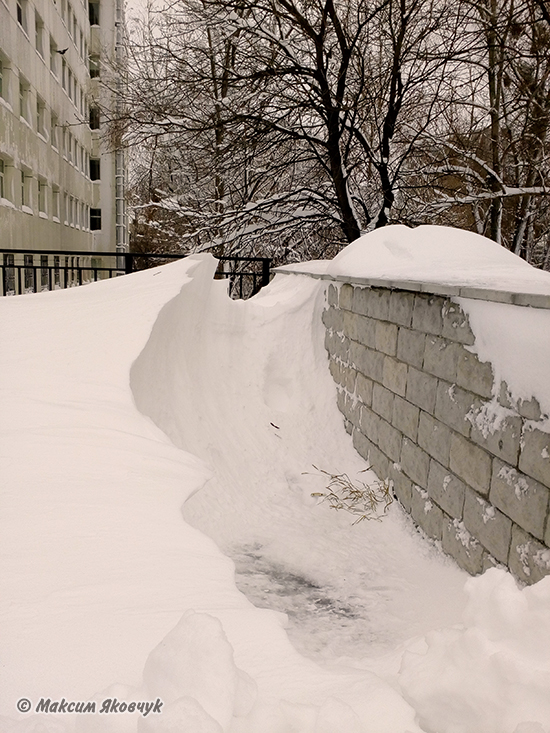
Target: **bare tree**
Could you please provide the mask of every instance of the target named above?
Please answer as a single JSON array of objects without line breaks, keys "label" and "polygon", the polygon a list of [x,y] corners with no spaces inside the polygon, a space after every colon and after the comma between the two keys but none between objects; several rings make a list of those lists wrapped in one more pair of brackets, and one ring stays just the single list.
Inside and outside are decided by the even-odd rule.
[{"label": "bare tree", "polygon": [[432,161],[432,166],[424,170],[423,185],[430,184],[432,189],[418,187],[413,198],[417,218],[438,216],[440,220],[475,230],[490,237],[536,265],[548,267],[548,193],[550,126],[550,27],[541,13],[539,3],[525,0],[477,0],[466,4],[469,21],[466,31],[468,54],[461,63],[462,74],[446,119],[446,133],[442,136],[428,136],[424,142],[424,155]]},{"label": "bare tree", "polygon": [[[154,18],[140,44],[134,46],[133,85],[127,121],[133,140],[150,149],[153,141],[156,160],[160,160],[159,146],[174,158],[170,181],[144,204],[180,220],[182,234],[195,246],[251,247],[258,243],[291,252],[293,240],[317,242],[317,254],[323,254],[327,242],[346,244],[364,231],[388,223],[413,159],[417,158],[417,141],[432,124],[449,97],[441,92],[448,83],[459,26],[454,4],[439,0],[380,0],[374,4],[361,0],[178,0]],[[164,161],[163,176],[169,172]]]}]

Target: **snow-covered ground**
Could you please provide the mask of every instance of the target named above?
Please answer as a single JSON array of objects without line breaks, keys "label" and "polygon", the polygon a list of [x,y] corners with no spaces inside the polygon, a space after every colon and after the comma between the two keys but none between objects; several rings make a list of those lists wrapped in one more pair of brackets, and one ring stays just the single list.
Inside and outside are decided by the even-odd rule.
[{"label": "snow-covered ground", "polygon": [[[310,495],[324,491],[326,477],[315,468],[374,481],[344,430],[327,367],[320,316],[324,285],[307,277],[281,276],[249,302],[230,301],[224,282],[212,280],[215,261],[202,255],[158,269],[71,290],[0,299],[1,384],[0,732],[57,732],[291,733],[549,733],[550,727],[550,579],[520,592],[507,572],[496,570],[472,580],[420,537],[395,503],[383,520],[360,522]],[[162,713],[98,713],[106,699],[162,702]],[[96,702],[96,713],[35,713],[40,699]],[[15,704],[24,697],[32,702],[30,712],[19,714]]]}]

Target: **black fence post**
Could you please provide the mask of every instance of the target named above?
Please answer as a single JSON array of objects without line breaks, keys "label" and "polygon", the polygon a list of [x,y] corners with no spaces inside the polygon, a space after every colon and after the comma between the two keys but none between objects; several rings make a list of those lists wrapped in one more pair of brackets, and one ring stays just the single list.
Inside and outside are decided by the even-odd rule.
[{"label": "black fence post", "polygon": [[268,285],[270,281],[271,258],[263,258],[262,267],[262,274],[261,287]]},{"label": "black fence post", "polygon": [[125,265],[125,274],[129,274],[133,272],[133,262],[134,260],[133,253],[122,253],[124,257]]}]

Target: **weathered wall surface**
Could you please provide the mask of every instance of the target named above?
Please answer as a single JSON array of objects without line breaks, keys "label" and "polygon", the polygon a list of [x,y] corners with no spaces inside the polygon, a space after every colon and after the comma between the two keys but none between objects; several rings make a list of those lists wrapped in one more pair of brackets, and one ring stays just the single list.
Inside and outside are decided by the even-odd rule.
[{"label": "weathered wall surface", "polygon": [[[497,563],[505,564],[522,582],[533,583],[550,573],[550,433],[544,432],[538,402],[511,403],[505,384],[495,385],[491,363],[481,363],[467,347],[474,344],[474,336],[460,307],[449,298],[386,288],[330,284],[327,293],[327,307],[323,314],[330,370],[338,386],[338,404],[357,450],[380,476],[392,480],[396,497],[418,525],[465,569],[474,575]],[[483,419],[496,412],[501,422]]]}]

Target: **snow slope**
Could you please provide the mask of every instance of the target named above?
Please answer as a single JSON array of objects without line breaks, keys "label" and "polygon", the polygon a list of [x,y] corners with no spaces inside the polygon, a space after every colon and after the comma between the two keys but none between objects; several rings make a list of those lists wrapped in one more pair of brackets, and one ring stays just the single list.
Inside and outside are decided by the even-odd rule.
[{"label": "snow slope", "polygon": [[[474,649],[461,656],[445,698],[453,715],[446,716],[432,694],[443,682],[437,660],[469,626],[483,628],[487,592],[510,577],[501,571],[470,582],[468,610],[461,627],[465,575],[421,539],[395,505],[383,521],[351,525],[352,518],[311,497],[325,486],[314,466],[355,476],[366,467],[353,450],[341,422],[322,344],[320,284],[305,278],[281,278],[246,304],[228,300],[223,282],[212,280],[215,260],[203,255],[155,270],[65,291],[0,300],[0,359],[1,411],[0,654],[0,731],[37,731],[225,733],[417,733],[421,730],[474,733],[470,716],[459,716],[468,676],[480,661]],[[18,715],[15,705],[19,698],[60,700],[72,700],[164,700],[162,715]],[[484,688],[494,694],[487,715],[503,715],[533,642],[504,622],[489,632],[494,646],[510,648],[506,688],[486,679]],[[537,694],[517,713],[540,726],[515,733],[547,733],[541,696],[550,690],[544,658],[535,659],[541,681]],[[542,582],[534,614],[520,617],[544,629],[550,613]],[[506,598],[522,608],[531,600],[512,583]],[[514,733],[514,715],[509,714],[501,733]],[[237,590],[235,580],[256,605]]]}]

